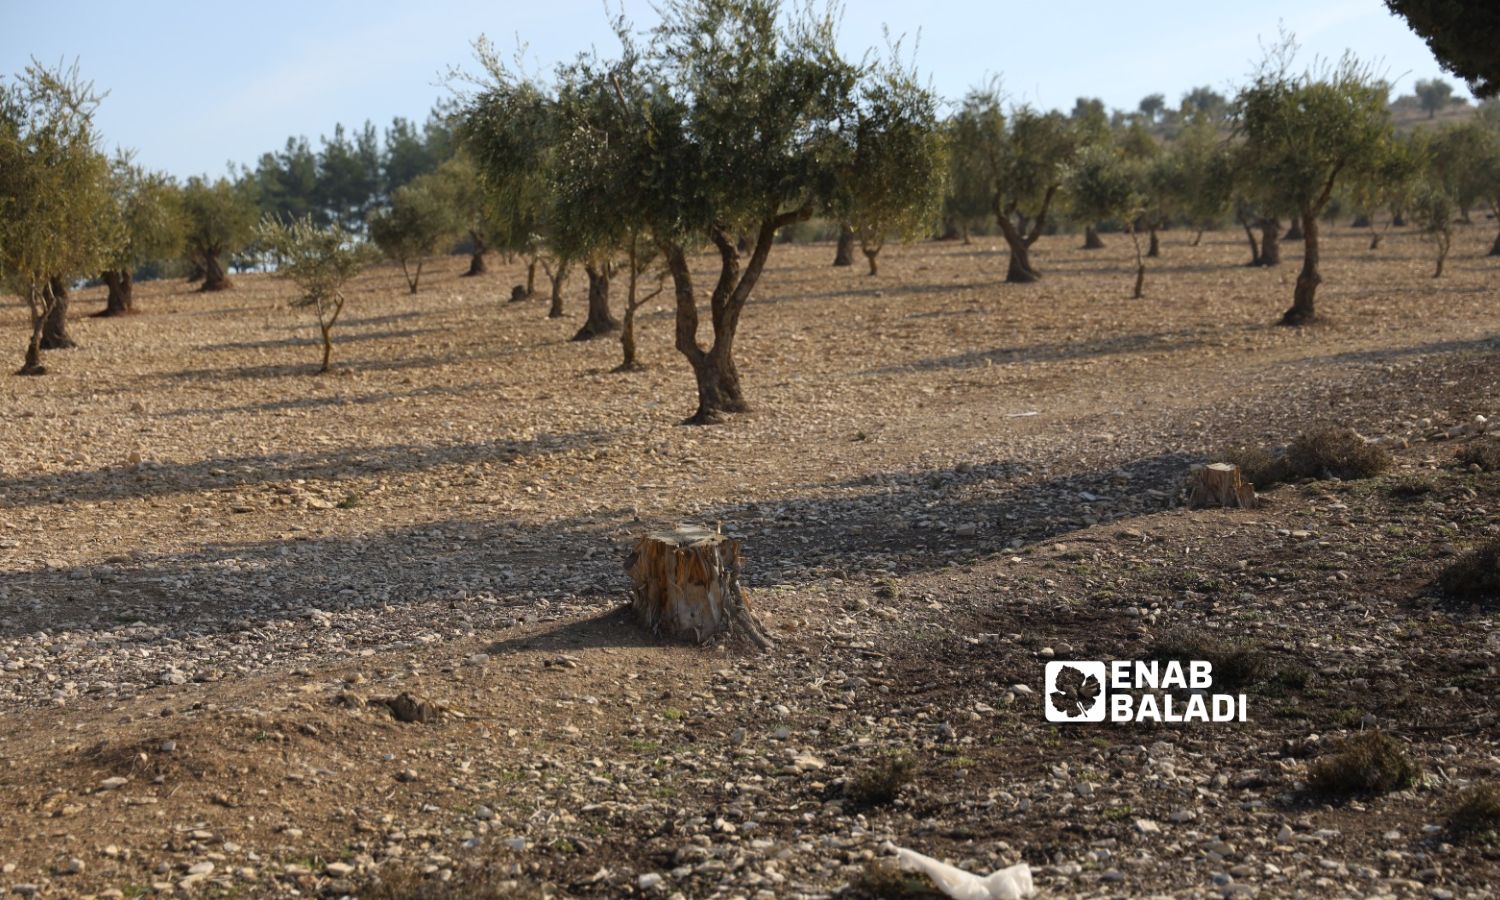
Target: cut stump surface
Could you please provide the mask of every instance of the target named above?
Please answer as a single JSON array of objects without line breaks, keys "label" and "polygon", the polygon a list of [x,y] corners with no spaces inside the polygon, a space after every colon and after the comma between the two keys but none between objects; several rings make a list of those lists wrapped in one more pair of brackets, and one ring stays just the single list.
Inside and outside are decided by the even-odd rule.
[{"label": "cut stump surface", "polygon": [[1213,463],[1193,469],[1189,475],[1189,506],[1193,508],[1205,508],[1209,507],[1254,508],[1257,502],[1253,484],[1243,480],[1238,466],[1227,463]]},{"label": "cut stump surface", "polygon": [[700,527],[682,527],[675,530],[651,533],[639,539],[624,566],[633,583],[633,608],[641,622],[657,634],[702,643],[726,633],[741,634],[763,650],[772,646],[768,635],[749,608],[739,583],[741,560],[739,541]]}]

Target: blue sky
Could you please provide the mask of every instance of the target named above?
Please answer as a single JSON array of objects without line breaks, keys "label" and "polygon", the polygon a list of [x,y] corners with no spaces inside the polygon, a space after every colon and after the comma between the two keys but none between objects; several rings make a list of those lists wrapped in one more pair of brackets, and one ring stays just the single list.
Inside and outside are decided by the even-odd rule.
[{"label": "blue sky", "polygon": [[[228,161],[250,163],[294,134],[305,134],[315,142],[338,122],[387,124],[394,115],[421,119],[445,91],[440,78],[450,64],[472,66],[472,39],[485,32],[506,52],[523,40],[532,67],[545,69],[589,46],[613,47],[603,0],[364,2],[262,0],[236,6],[144,0],[128,3],[63,0],[0,0],[0,74],[14,74],[34,55],[45,62],[78,58],[84,75],[109,92],[97,119],[109,145],[135,148],[141,163],[179,175],[223,172]],[[883,43],[882,28],[921,39],[916,61],[942,95],[957,98],[971,85],[998,74],[1009,96],[1045,107],[1070,108],[1078,95],[1099,96],[1110,106],[1133,109],[1143,95],[1162,91],[1173,104],[1185,90],[1204,83],[1228,94],[1283,25],[1298,36],[1303,59],[1338,56],[1347,48],[1380,67],[1404,94],[1417,78],[1446,77],[1423,43],[1378,0],[1255,0],[1247,3],[969,0],[848,0],[840,40],[851,55]],[[625,0],[625,11],[641,26],[654,19],[649,1]]]}]

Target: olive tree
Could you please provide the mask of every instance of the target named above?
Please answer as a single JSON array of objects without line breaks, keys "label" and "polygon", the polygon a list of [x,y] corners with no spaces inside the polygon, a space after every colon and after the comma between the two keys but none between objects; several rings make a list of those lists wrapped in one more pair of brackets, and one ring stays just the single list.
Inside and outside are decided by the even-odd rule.
[{"label": "olive tree", "polygon": [[121,153],[112,161],[111,184],[111,204],[106,212],[110,238],[101,278],[108,288],[106,307],[96,316],[109,317],[134,314],[133,280],[135,270],[144,264],[178,257],[183,245],[184,229],[179,192],[173,181],[165,174],[149,171],[134,163],[129,154]]},{"label": "olive tree", "polygon": [[445,161],[435,172],[422,176],[415,182],[431,192],[438,202],[453,218],[455,232],[467,242],[471,263],[463,275],[470,278],[486,273],[485,256],[492,248],[500,228],[501,213],[496,199],[489,189],[472,159],[464,152]]},{"label": "olive tree", "polygon": [[888,235],[911,241],[930,229],[937,215],[946,177],[946,150],[938,120],[936,96],[921,86],[914,72],[900,65],[893,49],[893,59],[868,75],[860,90],[856,118],[853,156],[839,182],[833,205],[856,234],[871,276],[878,275],[878,256]]},{"label": "olive tree", "polygon": [[1408,206],[1414,194],[1424,166],[1427,150],[1414,139],[1394,138],[1386,142],[1373,166],[1359,176],[1348,181],[1345,198],[1357,214],[1356,224],[1363,223],[1370,233],[1369,249],[1373,251],[1379,248],[1398,211]]},{"label": "olive tree", "polygon": [[1284,325],[1301,325],[1315,320],[1315,294],[1321,282],[1319,220],[1341,178],[1356,178],[1374,168],[1391,131],[1387,107],[1387,87],[1350,55],[1322,71],[1292,74],[1289,69],[1293,47],[1289,42],[1269,57],[1251,83],[1241,90],[1236,100],[1236,127],[1243,140],[1242,160],[1247,191],[1272,208],[1293,210],[1300,222],[1305,249],[1303,263],[1296,282],[1293,304],[1280,319]]},{"label": "olive tree", "polygon": [[466,98],[458,126],[459,136],[485,183],[498,211],[493,238],[499,248],[523,255],[527,261],[526,297],[535,293],[535,273],[539,264],[547,274],[552,286],[550,317],[561,317],[563,310],[561,289],[570,265],[557,256],[550,240],[550,157],[558,143],[556,98],[553,91],[536,78],[527,77],[502,63],[487,40],[482,38],[474,45],[485,76],[476,93]]},{"label": "olive tree", "polygon": [[1452,104],[1454,91],[1452,85],[1440,79],[1422,79],[1415,83],[1414,92],[1423,111],[1427,112],[1429,119],[1435,118],[1437,112]]},{"label": "olive tree", "polygon": [[[566,118],[560,133],[571,135],[554,169],[566,203],[594,197],[594,216],[627,239],[632,232],[647,235],[660,254],[676,301],[675,344],[694,370],[699,406],[688,422],[702,425],[748,409],[734,352],[741,316],[759,281],[781,228],[833,210],[845,182],[852,184],[869,174],[861,166],[882,154],[858,142],[883,140],[907,126],[859,130],[860,110],[878,77],[871,65],[846,61],[836,48],[836,9],[819,11],[803,4],[789,9],[776,0],[670,0],[661,7],[661,21],[637,50],[623,26],[618,29],[627,49],[619,63],[589,65],[580,77],[591,82],[585,104],[561,103]],[[700,290],[693,277],[691,259],[704,244],[712,245],[718,272],[706,294],[712,341],[705,346],[700,336]],[[916,115],[926,107],[906,98],[891,101],[892,116]],[[614,113],[592,115],[606,108],[612,94]],[[610,173],[609,185],[599,184],[598,173]]]},{"label": "olive tree", "polygon": [[34,63],[11,83],[0,87],[0,275],[25,300],[30,314],[31,333],[20,375],[45,374],[41,357],[47,325],[65,320],[66,306],[62,286],[64,277],[97,270],[106,253],[99,222],[110,205],[109,161],[97,148],[92,118],[99,101],[90,84],[81,80],[76,67],[50,69]]},{"label": "olive tree", "polygon": [[1453,222],[1457,212],[1457,206],[1448,187],[1441,180],[1429,179],[1415,192],[1410,208],[1415,223],[1423,235],[1435,245],[1436,257],[1433,278],[1441,277],[1446,259],[1451,248],[1453,229]]},{"label": "olive tree", "polygon": [[206,292],[225,290],[233,286],[226,273],[224,260],[247,247],[255,233],[258,213],[252,186],[247,182],[236,183],[222,177],[212,182],[196,176],[189,179],[182,192],[181,201],[185,227],[185,244],[193,262],[200,267],[203,274],[202,290]]},{"label": "olive tree", "polygon": [[[1457,206],[1464,220],[1468,221],[1468,211],[1477,205],[1500,219],[1500,130],[1485,121],[1476,119],[1446,128],[1429,137],[1425,143],[1429,157],[1429,172],[1432,179],[1438,182]],[[1500,233],[1498,233],[1489,255],[1500,255]]]},{"label": "olive tree", "polygon": [[345,305],[344,285],[371,262],[373,254],[369,245],[360,241],[337,223],[318,228],[310,216],[287,223],[266,219],[257,229],[257,240],[278,258],[277,276],[292,280],[303,293],[293,305],[312,308],[316,314],[323,347],[320,375],[331,370],[332,333]]},{"label": "olive tree", "polygon": [[1022,105],[1007,112],[997,85],[971,90],[955,117],[953,152],[965,172],[964,180],[981,185],[1009,250],[1008,283],[1033,282],[1042,276],[1030,260],[1030,249],[1042,233],[1076,146],[1071,122],[1059,113],[1043,113]]},{"label": "olive tree", "polygon": [[1147,203],[1139,188],[1145,180],[1141,172],[1150,164],[1125,158],[1117,148],[1109,145],[1096,144],[1082,149],[1068,169],[1066,185],[1071,207],[1079,217],[1088,221],[1117,220],[1123,222],[1134,247],[1136,270],[1133,297],[1137,299],[1143,297],[1146,268],[1145,260],[1136,223],[1142,218]]},{"label": "olive tree", "polygon": [[368,225],[369,237],[387,257],[398,264],[412,294],[417,292],[425,260],[436,252],[440,242],[452,233],[453,225],[447,209],[425,184],[407,184],[393,192],[390,205],[371,214]]},{"label": "olive tree", "polygon": [[1177,175],[1175,204],[1180,213],[1195,231],[1194,247],[1200,242],[1203,230],[1216,226],[1221,220],[1229,206],[1233,189],[1233,173],[1231,152],[1225,139],[1221,137],[1213,119],[1205,115],[1191,117],[1169,150]]}]

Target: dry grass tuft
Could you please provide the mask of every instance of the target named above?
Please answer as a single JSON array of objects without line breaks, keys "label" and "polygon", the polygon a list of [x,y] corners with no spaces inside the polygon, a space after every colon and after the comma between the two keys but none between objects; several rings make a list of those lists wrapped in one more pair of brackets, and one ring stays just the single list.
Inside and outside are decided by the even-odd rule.
[{"label": "dry grass tuft", "polygon": [[1410,787],[1417,783],[1421,775],[1421,767],[1410,758],[1401,742],[1377,731],[1370,731],[1348,738],[1337,751],[1314,762],[1310,770],[1307,787],[1310,793],[1336,799],[1362,795],[1381,794]]},{"label": "dry grass tuft", "polygon": [[1261,649],[1247,641],[1225,639],[1214,635],[1183,629],[1177,629],[1161,635],[1149,648],[1146,659],[1162,661],[1176,660],[1185,663],[1194,660],[1203,660],[1212,663],[1212,678],[1215,689],[1234,690],[1262,680],[1268,674],[1267,659]]},{"label": "dry grass tuft", "polygon": [[1500,471],[1500,441],[1486,439],[1465,445],[1457,454],[1457,461],[1464,466],[1476,466],[1484,472],[1493,472]]},{"label": "dry grass tuft", "polygon": [[1288,446],[1282,458],[1282,465],[1286,473],[1285,481],[1307,478],[1318,479],[1332,477],[1349,480],[1372,477],[1381,474],[1391,466],[1390,453],[1381,446],[1367,442],[1350,428],[1326,426],[1300,433]]},{"label": "dry grass tuft", "polygon": [[915,772],[915,760],[906,752],[896,752],[873,761],[849,779],[844,789],[845,798],[857,807],[872,807],[888,805],[894,802],[902,791],[911,781]]},{"label": "dry grass tuft", "polygon": [[1500,783],[1491,782],[1477,785],[1463,792],[1449,815],[1447,824],[1448,832],[1458,839],[1478,843],[1500,843]]},{"label": "dry grass tuft", "polygon": [[1500,606],[1500,540],[1495,540],[1468,551],[1460,556],[1439,574],[1437,584],[1443,594],[1453,599],[1475,602],[1485,606]]}]

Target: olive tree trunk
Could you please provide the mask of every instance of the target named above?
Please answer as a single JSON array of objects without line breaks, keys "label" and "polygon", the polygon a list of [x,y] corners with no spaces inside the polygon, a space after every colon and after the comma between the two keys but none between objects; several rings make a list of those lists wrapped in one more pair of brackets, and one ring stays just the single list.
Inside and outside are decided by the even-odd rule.
[{"label": "olive tree trunk", "polygon": [[1260,253],[1257,261],[1254,265],[1266,267],[1276,266],[1280,264],[1280,224],[1277,218],[1265,218],[1260,220],[1260,227],[1262,236]]},{"label": "olive tree trunk", "polygon": [[132,314],[136,311],[133,302],[133,276],[129,270],[113,270],[102,273],[101,277],[108,289],[106,307],[95,315],[99,317],[112,317]]},{"label": "olive tree trunk", "polygon": [[564,315],[563,288],[571,265],[567,260],[558,261],[555,270],[552,265],[544,259],[541,264],[550,283],[550,297],[549,318],[560,318]]},{"label": "olive tree trunk", "polygon": [[585,341],[616,330],[620,327],[609,310],[609,295],[611,268],[609,263],[598,265],[590,263],[585,266],[589,281],[587,318],[584,324],[573,336],[573,341]]},{"label": "olive tree trunk", "polygon": [[1030,219],[1029,230],[1026,226],[1028,217],[1021,215],[1021,225],[1012,218],[1018,212],[1013,205],[1007,209],[1002,209],[997,196],[994,210],[996,219],[1009,248],[1009,261],[1006,281],[1010,283],[1029,283],[1041,279],[1041,273],[1030,263],[1029,250],[1039,237],[1045,225],[1048,210],[1057,190],[1056,186],[1051,186],[1046,192],[1039,211],[1034,219]]},{"label": "olive tree trunk", "polygon": [[220,260],[218,252],[204,253],[203,266],[204,278],[201,290],[205,292],[213,292],[229,289],[233,286]]},{"label": "olive tree trunk", "polygon": [[66,286],[60,277],[53,277],[46,289],[52,295],[44,321],[40,347],[44,350],[70,349],[78,346],[67,331],[67,316],[69,305],[69,294]]},{"label": "olive tree trunk", "polygon": [[46,373],[46,369],[41,360],[42,338],[52,298],[49,290],[45,287],[30,286],[26,297],[30,318],[31,328],[23,365],[16,374],[24,376],[38,376]]},{"label": "olive tree trunk", "polygon": [[733,355],[733,345],[741,313],[763,270],[778,229],[792,222],[806,220],[811,214],[811,206],[805,206],[795,211],[782,213],[764,219],[748,262],[742,268],[740,253],[722,228],[714,227],[710,236],[720,255],[720,274],[709,297],[713,342],[706,349],[698,340],[699,318],[696,295],[684,246],[674,243],[663,245],[668,271],[673,283],[676,306],[675,346],[688,360],[694,372],[698,396],[698,409],[684,424],[702,425],[721,421],[723,414],[748,411]]},{"label": "olive tree trunk", "polygon": [[856,237],[854,229],[849,224],[842,224],[840,229],[833,266],[842,267],[853,266],[853,250]]},{"label": "olive tree trunk", "polygon": [[416,294],[418,291],[418,287],[423,265],[423,261],[419,259],[416,264],[414,270],[409,270],[407,260],[403,258],[400,262],[401,269],[409,287],[409,294]]},{"label": "olive tree trunk", "polygon": [[1317,218],[1313,212],[1304,212],[1301,217],[1301,228],[1305,248],[1303,262],[1294,290],[1294,304],[1282,315],[1281,324],[1291,326],[1299,326],[1310,323],[1316,318],[1315,297],[1321,278],[1319,271],[1319,247]]},{"label": "olive tree trunk", "polygon": [[1157,227],[1153,225],[1148,227],[1148,249],[1145,255],[1150,258],[1160,258],[1160,242]]},{"label": "olive tree trunk", "polygon": [[1091,250],[1104,249],[1106,245],[1102,240],[1094,224],[1087,224],[1084,230],[1084,243],[1082,249],[1087,250]]}]

